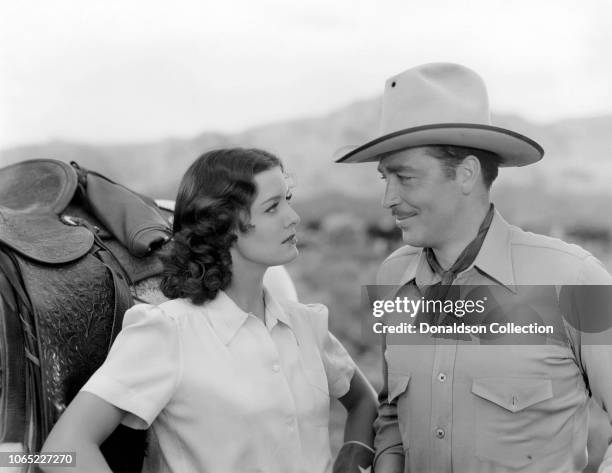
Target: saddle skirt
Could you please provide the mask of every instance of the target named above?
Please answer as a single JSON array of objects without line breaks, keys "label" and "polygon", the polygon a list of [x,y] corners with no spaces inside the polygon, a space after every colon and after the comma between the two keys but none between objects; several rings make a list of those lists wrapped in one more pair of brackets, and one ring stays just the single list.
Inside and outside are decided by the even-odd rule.
[{"label": "saddle skirt", "polygon": [[23,256],[42,263],[51,264],[67,263],[82,257],[93,247],[94,235],[84,227],[71,226],[61,222],[59,216],[73,198],[78,184],[77,173],[73,167],[60,161],[48,160],[33,160],[12,165],[0,170],[0,242]]}]

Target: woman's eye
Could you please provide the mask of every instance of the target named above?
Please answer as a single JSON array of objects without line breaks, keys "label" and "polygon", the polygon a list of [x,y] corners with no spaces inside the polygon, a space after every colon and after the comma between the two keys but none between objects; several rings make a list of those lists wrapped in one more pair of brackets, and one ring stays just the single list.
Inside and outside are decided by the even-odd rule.
[{"label": "woman's eye", "polygon": [[293,198],[293,194],[289,193],[291,194],[287,194],[285,198],[287,200],[285,201],[289,201]]},{"label": "woman's eye", "polygon": [[266,212],[270,212],[270,213],[274,211],[275,211],[278,206],[278,203],[276,203],[272,205],[267,209],[266,208]]},{"label": "woman's eye", "polygon": [[386,176],[384,175],[380,175],[379,178],[383,180],[386,180]]}]

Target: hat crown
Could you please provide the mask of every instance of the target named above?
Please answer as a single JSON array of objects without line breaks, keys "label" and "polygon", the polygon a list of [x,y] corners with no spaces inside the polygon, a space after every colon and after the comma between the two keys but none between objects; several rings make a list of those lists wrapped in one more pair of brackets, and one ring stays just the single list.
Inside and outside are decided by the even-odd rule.
[{"label": "hat crown", "polygon": [[409,69],[388,79],[384,89],[380,127],[381,135],[387,134],[410,128],[429,125],[460,123],[491,125],[488,95],[485,84],[480,76],[467,67],[450,63],[431,63]]},{"label": "hat crown", "polygon": [[350,151],[345,150],[337,162],[359,162],[376,161],[389,154],[408,148],[424,146],[456,146],[487,150],[500,157],[500,166],[522,166],[534,163],[543,157],[543,149],[539,144],[529,138],[513,131],[491,125],[488,95],[484,82],[480,76],[467,67],[450,63],[430,63],[409,69],[388,79],[383,94],[379,136],[360,146],[353,147]]}]

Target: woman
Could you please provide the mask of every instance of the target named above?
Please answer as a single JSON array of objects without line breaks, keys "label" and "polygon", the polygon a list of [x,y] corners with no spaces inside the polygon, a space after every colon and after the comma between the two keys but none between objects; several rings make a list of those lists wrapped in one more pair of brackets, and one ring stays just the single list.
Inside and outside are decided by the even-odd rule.
[{"label": "woman", "polygon": [[190,166],[180,185],[175,208],[173,247],[164,259],[165,271],[161,286],[164,295],[172,299],[157,306],[141,304],[126,311],[123,328],[102,367],[92,376],[56,424],[43,447],[45,451],[77,451],[77,465],[99,472],[107,467],[98,447],[119,423],[135,428],[150,428],[149,454],[145,459],[145,471],[242,473],[252,471],[288,473],[293,471],[324,472],[331,470],[328,430],[330,396],[339,398],[348,411],[342,459],[336,463],[338,471],[353,458],[371,455],[372,425],[376,409],[374,392],[342,346],[328,332],[326,307],[274,299],[262,285],[266,268],[290,262],[298,255],[296,233],[299,217],[289,204],[291,197],[281,162],[273,155],[258,149],[223,149],[204,154]]}]

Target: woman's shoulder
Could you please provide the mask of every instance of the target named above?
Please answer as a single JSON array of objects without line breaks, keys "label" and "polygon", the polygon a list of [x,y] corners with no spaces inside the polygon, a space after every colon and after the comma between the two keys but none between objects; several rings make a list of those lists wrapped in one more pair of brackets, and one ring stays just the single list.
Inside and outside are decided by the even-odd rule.
[{"label": "woman's shoulder", "polygon": [[136,304],[126,311],[123,323],[123,327],[130,326],[136,324],[145,324],[177,325],[179,326],[183,325],[185,320],[193,313],[201,309],[201,307],[196,306],[186,299],[171,299],[158,304],[142,303]]},{"label": "woman's shoulder", "polygon": [[277,303],[289,319],[292,326],[296,327],[303,327],[307,326],[313,328],[318,332],[323,333],[327,331],[328,327],[328,309],[324,304],[318,303],[308,303],[308,304],[286,299],[277,299]]},{"label": "woman's shoulder", "polygon": [[295,315],[299,317],[326,317],[328,312],[328,307],[321,303],[304,303],[293,300],[281,298],[276,298],[276,301],[281,308],[289,315]]}]

